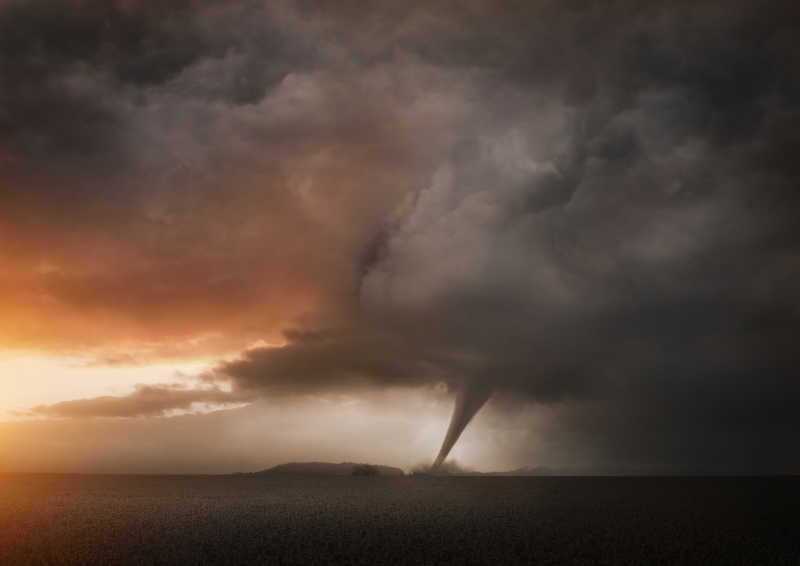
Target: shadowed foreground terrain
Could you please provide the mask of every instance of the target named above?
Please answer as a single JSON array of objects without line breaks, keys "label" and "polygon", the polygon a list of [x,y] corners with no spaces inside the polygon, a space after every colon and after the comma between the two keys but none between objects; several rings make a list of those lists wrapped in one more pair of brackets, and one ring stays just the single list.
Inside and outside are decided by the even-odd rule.
[{"label": "shadowed foreground terrain", "polygon": [[514,563],[567,564],[798,564],[800,560],[800,478],[539,478],[403,477],[219,476],[215,477],[0,475],[0,564],[254,564],[396,564],[491,564]]}]

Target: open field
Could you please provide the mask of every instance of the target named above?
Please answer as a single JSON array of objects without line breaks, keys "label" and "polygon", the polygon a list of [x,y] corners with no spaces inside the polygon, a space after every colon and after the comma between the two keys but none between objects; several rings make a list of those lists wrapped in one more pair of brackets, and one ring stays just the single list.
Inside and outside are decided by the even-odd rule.
[{"label": "open field", "polygon": [[235,476],[198,477],[148,476],[0,475],[0,564],[401,564],[500,564],[507,563],[574,564],[800,564],[800,478],[502,478]]}]

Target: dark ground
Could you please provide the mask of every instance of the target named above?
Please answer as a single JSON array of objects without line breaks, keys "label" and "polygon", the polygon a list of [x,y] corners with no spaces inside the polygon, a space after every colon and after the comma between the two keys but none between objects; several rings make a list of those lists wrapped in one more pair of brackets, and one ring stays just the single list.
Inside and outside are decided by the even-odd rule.
[{"label": "dark ground", "polygon": [[0,475],[0,564],[401,564],[800,564],[800,478],[504,478],[228,476],[224,477]]}]

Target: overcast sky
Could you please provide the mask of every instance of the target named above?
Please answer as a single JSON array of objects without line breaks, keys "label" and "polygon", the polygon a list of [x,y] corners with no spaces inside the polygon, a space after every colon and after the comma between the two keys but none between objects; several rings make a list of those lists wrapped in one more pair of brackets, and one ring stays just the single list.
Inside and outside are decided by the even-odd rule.
[{"label": "overcast sky", "polygon": [[800,50],[796,49],[798,12],[791,2],[373,2],[256,1],[0,0],[0,470],[214,472],[249,470],[291,460],[361,460],[409,467],[433,459],[445,434],[455,397],[471,397],[478,413],[454,448],[453,458],[480,471],[533,465],[585,471],[800,472],[796,438],[800,425],[797,335],[800,330]]}]

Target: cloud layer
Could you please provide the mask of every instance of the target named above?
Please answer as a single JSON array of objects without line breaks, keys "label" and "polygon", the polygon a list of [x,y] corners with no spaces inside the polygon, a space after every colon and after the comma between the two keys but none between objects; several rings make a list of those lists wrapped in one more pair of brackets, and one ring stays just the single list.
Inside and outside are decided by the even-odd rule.
[{"label": "cloud layer", "polygon": [[[800,249],[798,177],[800,66],[793,44],[795,8],[788,3],[697,3],[471,2],[457,8],[445,2],[329,7],[318,3],[186,2],[163,7],[147,2],[79,2],[65,18],[66,3],[0,2],[0,158],[8,173],[0,183],[2,259],[9,268],[0,278],[0,304],[9,315],[0,327],[4,341],[52,348],[109,347],[119,340],[174,341],[217,332],[224,350],[263,337],[284,345],[249,349],[214,369],[237,400],[383,388],[476,383],[495,392],[496,407],[525,403],[557,409],[543,434],[598,465],[798,471],[799,459],[789,453],[800,393],[794,337],[800,325]],[[139,389],[130,398],[74,401],[39,409],[43,414],[146,415],[189,404],[184,391]]]}]

